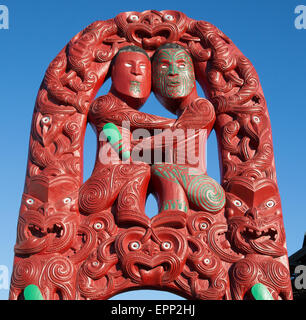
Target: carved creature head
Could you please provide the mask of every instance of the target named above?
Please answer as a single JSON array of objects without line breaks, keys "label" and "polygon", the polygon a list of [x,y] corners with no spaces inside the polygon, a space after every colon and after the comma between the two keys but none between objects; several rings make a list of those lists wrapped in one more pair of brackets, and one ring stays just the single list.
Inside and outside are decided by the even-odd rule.
[{"label": "carved creature head", "polygon": [[76,192],[77,184],[72,178],[66,177],[57,177],[50,181],[47,177],[37,176],[31,179],[30,188],[23,195],[19,219],[17,242],[15,249],[16,254],[31,254],[43,252],[61,252],[69,248],[74,239],[77,223],[77,194]]},{"label": "carved creature head", "polygon": [[286,252],[284,247],[285,239],[282,223],[280,199],[276,185],[272,180],[267,179],[263,179],[255,181],[251,181],[242,177],[238,177],[231,180],[226,187],[227,193],[227,210],[230,240],[238,250],[244,253],[257,253],[276,257],[282,255]]},{"label": "carved creature head", "polygon": [[150,59],[146,52],[143,49],[136,46],[128,46],[120,49],[114,58],[113,62],[111,78],[112,78],[112,87],[120,96],[127,97],[137,98],[142,99],[146,99],[149,97],[151,89],[151,66]]},{"label": "carved creature head", "polygon": [[116,250],[121,262],[124,272],[137,283],[152,286],[165,284],[171,282],[178,277],[181,272],[187,256],[187,241],[183,235],[174,229],[164,227],[143,229],[145,228],[134,227],[123,233],[116,239]]},{"label": "carved creature head", "polygon": [[178,41],[185,31],[187,27],[186,21],[187,17],[181,12],[170,10],[159,11],[153,10],[148,10],[143,12],[123,12],[116,16],[115,21],[120,33],[130,42],[142,47],[147,50],[153,50],[167,42]]}]

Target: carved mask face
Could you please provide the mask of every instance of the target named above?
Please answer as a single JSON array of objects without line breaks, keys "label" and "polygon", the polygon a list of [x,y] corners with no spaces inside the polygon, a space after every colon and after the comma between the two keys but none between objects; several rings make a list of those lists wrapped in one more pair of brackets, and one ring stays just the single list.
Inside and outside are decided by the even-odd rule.
[{"label": "carved mask face", "polygon": [[121,52],[117,57],[114,64],[112,71],[112,83],[117,92],[121,94],[135,98],[145,98],[150,95],[151,87],[151,66],[148,57],[144,54],[140,52]]},{"label": "carved mask face", "polygon": [[130,12],[124,12],[115,17],[115,22],[118,28],[119,33],[130,42],[146,49],[155,49],[168,42],[174,42],[179,40],[183,35],[186,30],[187,24],[187,17],[181,12],[170,10],[159,11],[153,10],[148,10],[143,12],[138,12],[134,11]]},{"label": "carved mask face", "polygon": [[121,264],[124,271],[134,282],[149,285],[158,285],[170,283],[179,276],[182,271],[183,266],[187,256],[187,242],[184,236],[179,232],[171,228],[162,227],[158,228],[149,228],[146,230],[143,228],[134,227],[123,233],[116,239],[116,249],[117,253],[120,257]]},{"label": "carved mask face", "polygon": [[46,253],[63,252],[69,248],[75,238],[77,223],[77,183],[74,179],[58,177],[52,181],[42,178],[32,179],[28,192],[23,194],[18,226],[17,238],[17,242],[15,246],[15,252],[19,254],[33,254],[42,252]]},{"label": "carved mask face", "polygon": [[192,90],[195,84],[195,77],[192,60],[185,50],[174,48],[166,48],[159,51],[154,59],[153,66],[153,87],[154,93],[163,97],[172,98],[182,98],[188,96]]},{"label": "carved mask face", "polygon": [[285,242],[284,231],[282,226],[280,201],[275,184],[267,179],[263,179],[256,183],[247,185],[242,181],[233,183],[229,189],[227,195],[227,206],[229,229],[229,234],[232,241],[242,251],[246,253],[258,253],[276,257],[285,254],[285,250],[284,246]]}]

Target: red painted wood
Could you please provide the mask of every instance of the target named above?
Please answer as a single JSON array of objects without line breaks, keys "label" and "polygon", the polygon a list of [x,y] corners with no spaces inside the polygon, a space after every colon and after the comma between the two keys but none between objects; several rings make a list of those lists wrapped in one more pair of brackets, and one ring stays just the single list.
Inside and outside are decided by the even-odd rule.
[{"label": "red painted wood", "polygon": [[[292,295],[280,198],[276,179],[271,128],[266,101],[256,72],[253,66],[225,34],[210,23],[189,18],[181,12],[149,10],[141,13],[133,12],[121,13],[113,19],[95,22],[76,35],[49,65],[37,96],[33,117],[25,185],[19,216],[13,273],[11,281],[10,299],[22,299],[24,287],[31,284],[38,285],[44,299],[107,299],[125,290],[146,288],[166,290],[191,299],[221,299],[232,300],[251,299],[251,287],[258,282],[264,284],[275,299],[292,299]],[[126,139],[123,146],[131,152],[139,148],[139,139],[130,141],[132,132],[142,128],[152,133],[154,129],[168,129],[168,133],[180,128],[185,134],[188,129],[206,130],[207,136],[195,134],[198,148],[201,141],[205,144],[211,129],[216,131],[220,155],[221,180],[219,194],[227,200],[217,211],[205,210],[199,201],[209,183],[203,182],[207,168],[200,166],[196,174],[193,165],[185,164],[180,167],[179,158],[172,156],[172,165],[163,163],[160,172],[157,165],[134,160],[126,161],[111,148],[113,162],[105,165],[98,154],[92,176],[83,183],[83,143],[87,120],[96,129],[98,150],[110,143],[100,140],[104,124],[112,122]],[[195,88],[183,96],[162,96],[155,84],[158,64],[151,63],[144,52],[122,50],[111,64],[119,49],[131,45],[144,49],[150,58],[157,49],[167,43],[176,43],[185,48],[195,77],[205,92],[207,100],[198,96]],[[139,112],[152,90],[163,105],[178,116],[177,121]],[[148,192],[153,192],[158,200],[160,213],[150,220],[144,212]],[[95,99],[98,90],[110,74],[112,78],[112,87],[109,93]],[[159,143],[160,151],[172,153],[187,145],[187,139],[165,151],[168,143]],[[194,177],[201,177],[200,192],[190,191],[195,186]],[[145,139],[147,151],[151,149],[156,137]],[[122,120],[129,122],[129,128],[124,127]],[[182,49],[171,49],[171,55]],[[181,79],[180,73],[172,83]],[[215,191],[208,188],[210,196]],[[153,79],[151,89],[151,66]],[[205,154],[198,157],[205,160]]]}]

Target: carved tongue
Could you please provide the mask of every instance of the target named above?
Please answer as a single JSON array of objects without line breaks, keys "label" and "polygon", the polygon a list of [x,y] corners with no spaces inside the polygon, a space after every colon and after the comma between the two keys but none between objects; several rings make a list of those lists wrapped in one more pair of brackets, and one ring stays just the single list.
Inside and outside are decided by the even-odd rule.
[{"label": "carved tongue", "polygon": [[285,248],[281,245],[273,241],[269,240],[260,241],[260,239],[258,240],[259,239],[255,240],[250,240],[249,242],[252,249],[259,253],[266,255],[277,256],[281,256],[285,254],[286,252]]},{"label": "carved tongue", "polygon": [[157,37],[147,38],[143,38],[142,43],[144,48],[147,49],[154,49],[160,46],[165,43],[166,43],[167,39],[165,37],[159,36],[155,36]]},{"label": "carved tongue", "polygon": [[146,270],[140,269],[139,271],[142,279],[145,284],[152,285],[156,285],[161,284],[161,279],[164,272],[164,270],[162,266],[159,266],[150,270]]}]

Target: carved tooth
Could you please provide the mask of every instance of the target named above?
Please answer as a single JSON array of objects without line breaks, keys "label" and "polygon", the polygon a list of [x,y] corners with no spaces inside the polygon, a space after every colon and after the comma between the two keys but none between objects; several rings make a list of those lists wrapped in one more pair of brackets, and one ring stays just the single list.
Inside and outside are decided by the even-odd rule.
[{"label": "carved tooth", "polygon": [[248,231],[249,233],[253,233],[254,231],[252,228],[248,228]]}]

